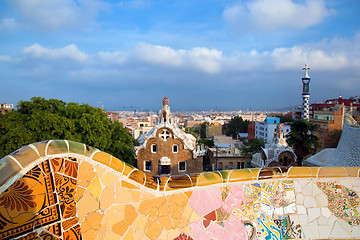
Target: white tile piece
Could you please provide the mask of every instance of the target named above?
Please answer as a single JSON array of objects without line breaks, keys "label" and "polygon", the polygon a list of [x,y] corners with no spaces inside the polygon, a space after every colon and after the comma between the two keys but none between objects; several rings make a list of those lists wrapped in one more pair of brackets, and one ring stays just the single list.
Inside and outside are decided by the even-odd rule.
[{"label": "white tile piece", "polygon": [[316,224],[311,224],[311,222],[315,220],[321,216],[320,208],[311,208],[313,209],[309,209],[308,214],[308,219],[310,223],[310,225],[314,225]]},{"label": "white tile piece", "polygon": [[313,239],[317,238],[313,235],[315,234],[313,233],[311,228],[309,227],[311,226],[306,225],[302,226],[304,225],[301,225],[304,235],[305,239]]},{"label": "white tile piece", "polygon": [[327,225],[328,220],[329,219],[323,216],[320,216],[317,221],[320,227],[320,225]]},{"label": "white tile piece", "polygon": [[329,218],[332,214],[330,210],[326,207],[322,208],[321,209],[321,215],[327,218]]},{"label": "white tile piece", "polygon": [[359,226],[354,226],[352,230],[353,230],[352,233],[352,237],[356,239],[360,239],[360,226],[358,225]]},{"label": "white tile piece", "polygon": [[331,233],[330,237],[333,238],[337,239],[339,238],[343,239],[346,238],[350,238],[351,236],[351,235],[347,233],[343,227],[342,227],[338,221],[336,221]]},{"label": "white tile piece", "polygon": [[305,196],[304,199],[304,205],[306,208],[310,208],[317,207],[316,201],[314,197],[310,196]]},{"label": "white tile piece", "polygon": [[298,205],[296,206],[297,208],[297,213],[300,215],[306,215],[307,213],[307,212],[306,208],[302,205]]},{"label": "white tile piece", "polygon": [[302,227],[308,225],[308,216],[306,215],[298,215],[299,220],[300,224]]},{"label": "white tile piece", "polygon": [[294,181],[294,188],[296,193],[301,193],[302,191],[302,187],[298,181]]},{"label": "white tile piece", "polygon": [[297,204],[293,203],[285,207],[284,208],[284,213],[287,214],[291,214],[296,212],[296,205]]},{"label": "white tile piece", "polygon": [[324,194],[319,194],[321,195],[317,195],[316,198],[316,202],[318,207],[327,207],[328,205],[328,199],[326,195]]},{"label": "white tile piece", "polygon": [[312,191],[313,187],[313,183],[311,182],[308,183],[308,184],[303,187],[302,194],[306,196],[313,196],[313,192]]},{"label": "white tile piece", "polygon": [[309,226],[312,233],[314,237],[315,238],[319,238],[318,225],[316,221],[314,222],[309,224],[308,226]]},{"label": "white tile piece", "polygon": [[332,226],[327,226],[328,225],[324,226],[320,226],[318,227],[319,237],[321,239],[328,239],[330,235],[332,228]]},{"label": "white tile piece", "polygon": [[320,190],[315,181],[313,183],[313,196],[316,196],[320,194],[325,196],[324,192]]},{"label": "white tile piece", "polygon": [[299,204],[303,204],[304,200],[304,196],[300,193],[296,194],[296,203]]}]

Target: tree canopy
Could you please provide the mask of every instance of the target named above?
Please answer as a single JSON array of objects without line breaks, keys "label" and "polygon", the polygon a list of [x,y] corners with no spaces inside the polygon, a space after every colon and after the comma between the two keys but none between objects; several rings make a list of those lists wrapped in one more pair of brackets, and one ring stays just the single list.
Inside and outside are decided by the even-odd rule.
[{"label": "tree canopy", "polygon": [[17,107],[17,111],[12,111],[0,116],[0,159],[25,145],[46,140],[61,139],[79,142],[92,146],[110,154],[130,164],[134,163],[134,157],[133,144],[135,141],[121,124],[117,122],[111,122],[106,115],[101,109],[92,107],[86,104],[69,103],[56,99],[51,99],[47,100],[40,97],[34,97],[27,101],[20,101]]},{"label": "tree canopy", "polygon": [[302,166],[303,161],[306,156],[311,153],[312,150],[315,150],[318,145],[318,139],[314,132],[316,129],[316,125],[306,120],[299,120],[297,121],[293,121],[291,124],[291,130],[287,138],[287,143],[293,148],[295,153],[297,157],[297,161],[299,166]]},{"label": "tree canopy", "polygon": [[240,150],[241,150],[243,154],[249,157],[250,157],[254,154],[260,150],[265,147],[265,141],[262,139],[254,138],[256,139],[248,139],[248,140],[243,142],[243,148],[242,146]]},{"label": "tree canopy", "polygon": [[251,122],[247,120],[243,121],[242,117],[236,116],[235,117],[231,119],[227,126],[226,133],[226,135],[231,136],[236,139],[236,135],[239,133],[247,133],[248,131],[248,124]]}]

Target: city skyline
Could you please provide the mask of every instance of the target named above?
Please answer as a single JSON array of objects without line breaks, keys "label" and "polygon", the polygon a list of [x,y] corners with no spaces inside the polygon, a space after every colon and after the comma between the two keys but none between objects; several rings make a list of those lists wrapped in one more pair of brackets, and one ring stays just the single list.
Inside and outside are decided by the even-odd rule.
[{"label": "city skyline", "polygon": [[128,1],[74,0],[39,1],[14,0],[0,2],[0,25],[1,47],[0,54],[0,102],[13,103],[36,96],[61,99],[68,102],[86,103],[93,106],[104,105],[105,110],[118,110],[125,106],[136,106],[157,111],[161,106],[163,96],[169,97],[171,108],[175,110],[273,110],[301,105],[303,66],[309,63],[311,80],[310,87],[310,103],[338,97],[348,98],[360,94],[360,21],[358,1],[286,0],[223,1],[211,0],[206,2],[133,0]]}]

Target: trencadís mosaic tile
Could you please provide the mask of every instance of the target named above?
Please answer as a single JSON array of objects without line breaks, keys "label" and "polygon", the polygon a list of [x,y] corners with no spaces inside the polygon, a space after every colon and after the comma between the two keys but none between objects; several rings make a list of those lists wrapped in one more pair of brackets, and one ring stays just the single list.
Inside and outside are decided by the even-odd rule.
[{"label": "trencad\u00eds mosaic tile", "polygon": [[358,208],[360,187],[359,168],[341,167],[331,168],[321,167],[303,167],[231,170],[179,176],[157,177],[150,176],[110,155],[80,143],[68,141],[47,141],[23,147],[0,161],[0,239],[174,239],[179,240],[216,239],[360,239],[360,229]]}]

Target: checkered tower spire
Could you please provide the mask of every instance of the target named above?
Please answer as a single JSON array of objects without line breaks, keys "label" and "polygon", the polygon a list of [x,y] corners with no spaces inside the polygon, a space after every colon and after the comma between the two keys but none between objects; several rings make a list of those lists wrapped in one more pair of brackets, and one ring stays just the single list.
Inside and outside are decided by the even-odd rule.
[{"label": "checkered tower spire", "polygon": [[309,96],[310,98],[309,89],[309,84],[311,79],[308,74],[308,70],[310,70],[307,63],[306,65],[305,63],[305,67],[302,69],[305,70],[305,75],[302,79],[303,84],[302,103],[302,114],[301,119],[304,119],[309,120]]}]

